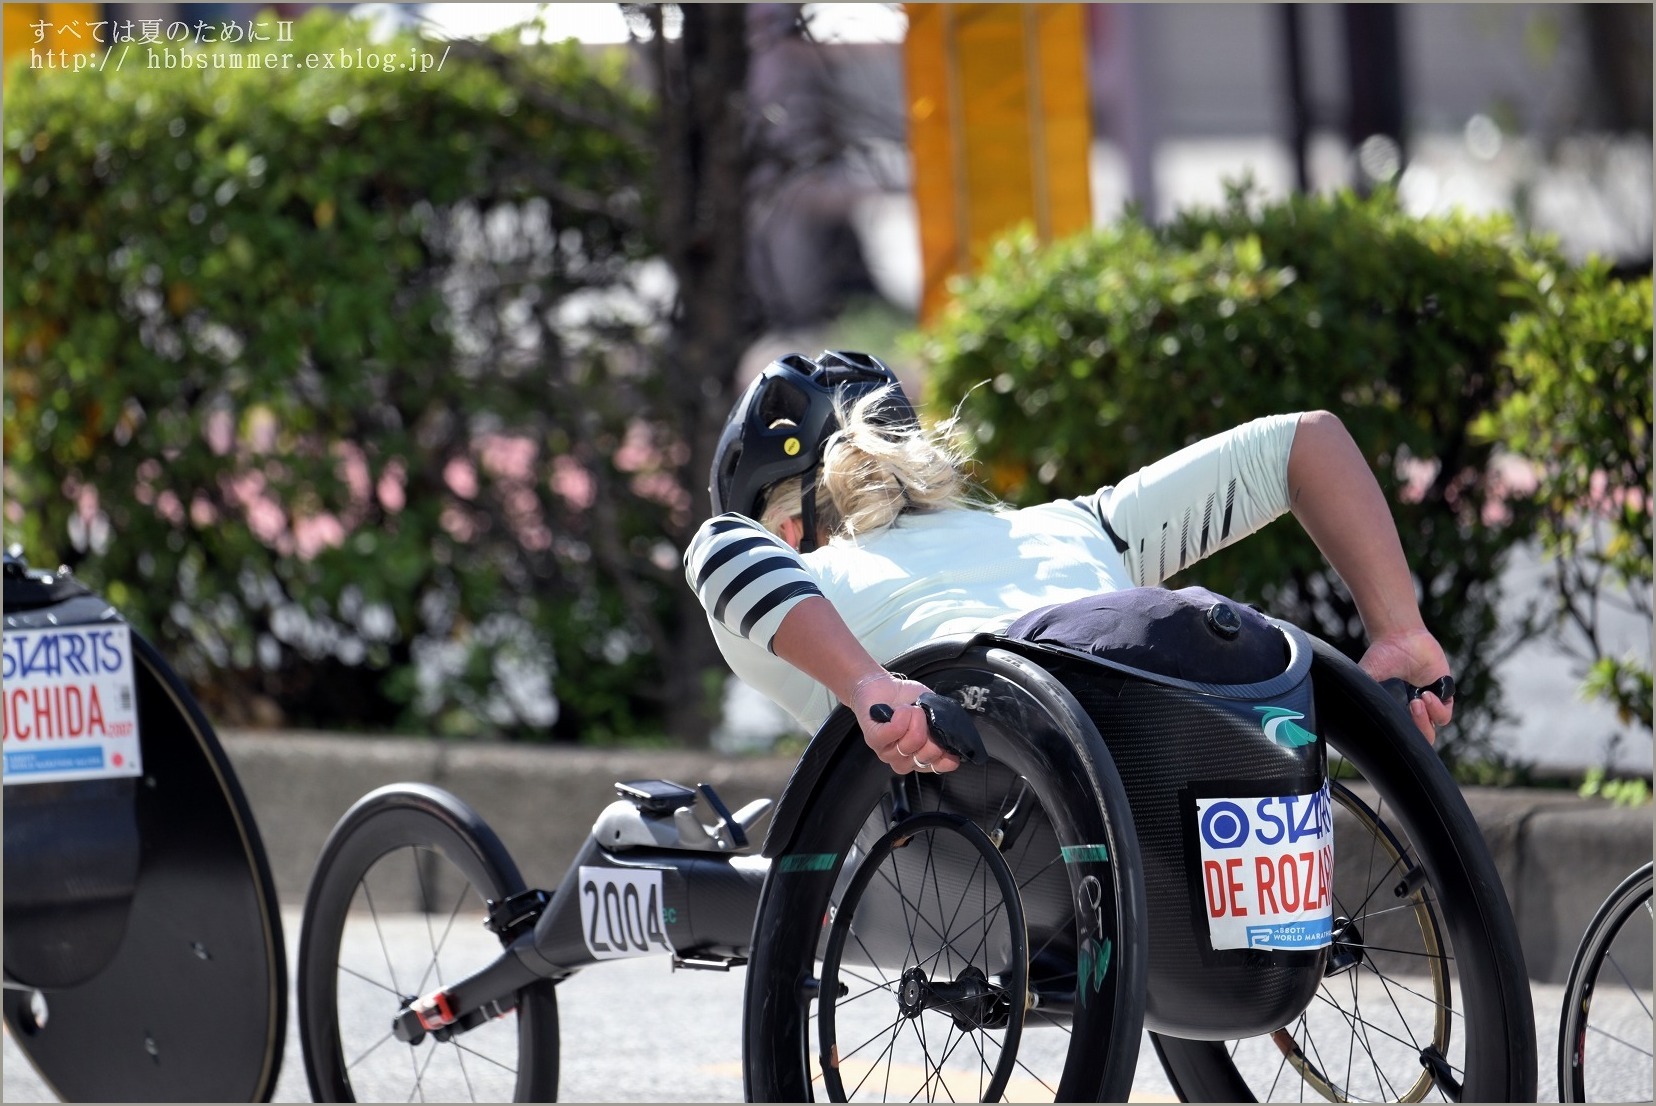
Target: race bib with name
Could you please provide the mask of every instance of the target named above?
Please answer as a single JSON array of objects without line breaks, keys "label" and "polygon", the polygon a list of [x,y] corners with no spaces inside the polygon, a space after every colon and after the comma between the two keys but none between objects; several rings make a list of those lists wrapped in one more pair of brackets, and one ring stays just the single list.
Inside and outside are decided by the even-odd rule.
[{"label": "race bib with name", "polygon": [[3,777],[5,785],[136,776],[142,773],[138,734],[134,660],[130,627],[117,623],[6,630],[0,642],[0,699],[3,703]]},{"label": "race bib with name", "polygon": [[1204,899],[1212,947],[1217,950],[1246,948],[1292,950],[1320,948],[1332,943],[1332,906],[1333,825],[1327,784],[1318,791],[1300,795],[1236,798],[1197,798],[1196,805]]}]

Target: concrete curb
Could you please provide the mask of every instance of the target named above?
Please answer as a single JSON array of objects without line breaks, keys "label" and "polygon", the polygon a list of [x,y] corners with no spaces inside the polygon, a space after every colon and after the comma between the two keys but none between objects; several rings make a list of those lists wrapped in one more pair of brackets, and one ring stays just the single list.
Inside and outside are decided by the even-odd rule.
[{"label": "concrete curb", "polygon": [[[301,905],[316,858],[332,826],[354,801],[374,788],[393,782],[424,782],[448,789],[478,810],[506,844],[530,886],[555,887],[603,807],[614,798],[614,781],[665,777],[689,785],[710,782],[732,810],[754,798],[779,796],[794,767],[793,758],[728,756],[682,751],[643,751],[450,743],[416,738],[375,738],[292,732],[258,733],[229,731],[220,735],[254,812],[284,905]],[[1465,796],[1490,845],[1516,917],[1530,975],[1538,982],[1563,982],[1580,936],[1603,898],[1631,869],[1652,859],[1652,807],[1618,808],[1558,791],[1467,788]]]}]

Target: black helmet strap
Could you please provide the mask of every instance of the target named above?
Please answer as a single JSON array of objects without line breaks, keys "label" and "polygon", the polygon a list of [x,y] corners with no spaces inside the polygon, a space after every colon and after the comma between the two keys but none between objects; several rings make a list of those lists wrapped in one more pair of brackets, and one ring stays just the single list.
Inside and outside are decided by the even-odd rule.
[{"label": "black helmet strap", "polygon": [[812,552],[816,547],[817,524],[815,498],[816,466],[813,466],[801,475],[801,517],[803,532],[801,536],[799,552],[802,554]]}]

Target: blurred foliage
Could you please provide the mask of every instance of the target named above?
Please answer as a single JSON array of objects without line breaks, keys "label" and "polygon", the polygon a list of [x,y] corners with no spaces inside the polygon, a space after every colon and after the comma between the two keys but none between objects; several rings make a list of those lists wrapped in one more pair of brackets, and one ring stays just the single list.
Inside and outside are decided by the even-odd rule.
[{"label": "blurred foliage", "polygon": [[[689,509],[674,467],[681,448],[651,413],[663,406],[637,352],[651,315],[632,286],[651,255],[652,109],[616,64],[598,64],[576,45],[520,47],[509,33],[485,47],[455,42],[439,73],[378,67],[150,69],[136,53],[118,73],[11,70],[5,111],[5,535],[38,564],[69,563],[158,643],[223,722],[406,728],[449,734],[582,737],[657,728],[667,711],[649,627],[684,588],[671,535]],[[405,35],[370,46],[366,26],[320,9],[299,21],[285,52],[435,56],[446,47]]]},{"label": "blurred foliage", "polygon": [[[1421,219],[1403,213],[1393,192],[1263,201],[1243,183],[1220,210],[1190,213],[1154,229],[1136,217],[1042,248],[1026,230],[1000,241],[922,342],[936,403],[951,406],[981,382],[961,407],[962,427],[975,437],[981,477],[991,490],[1018,505],[1089,492],[1207,435],[1269,413],[1326,408],[1339,414],[1373,468],[1393,507],[1428,625],[1445,645],[1458,680],[1456,720],[1438,743],[1446,758],[1488,757],[1505,711],[1493,668],[1530,627],[1500,623],[1498,579],[1512,547],[1533,535],[1541,507],[1503,481],[1492,442],[1469,433],[1511,391],[1505,354],[1509,321],[1533,310],[1538,281],[1563,279],[1567,267],[1551,244],[1521,236],[1503,219],[1459,215]],[[1365,647],[1362,626],[1349,595],[1298,526],[1280,522],[1187,570],[1171,586],[1198,581],[1304,626],[1355,658]]]},{"label": "blurred foliage", "polygon": [[1603,768],[1594,768],[1589,770],[1578,792],[1584,798],[1604,798],[1614,806],[1634,807],[1651,803],[1652,793],[1649,781],[1639,777],[1619,778],[1608,778]]},{"label": "blurred foliage", "polygon": [[1511,393],[1497,410],[1485,413],[1474,426],[1478,435],[1533,463],[1540,484],[1535,492],[1541,544],[1553,567],[1554,612],[1560,639],[1584,660],[1584,693],[1612,704],[1624,725],[1638,724],[1647,735],[1652,727],[1652,674],[1649,656],[1611,657],[1603,639],[1602,610],[1613,603],[1650,621],[1652,582],[1652,281],[1618,281],[1601,262],[1591,261],[1567,275],[1539,266],[1513,285],[1525,297],[1525,309],[1513,318],[1503,361],[1511,373]]}]

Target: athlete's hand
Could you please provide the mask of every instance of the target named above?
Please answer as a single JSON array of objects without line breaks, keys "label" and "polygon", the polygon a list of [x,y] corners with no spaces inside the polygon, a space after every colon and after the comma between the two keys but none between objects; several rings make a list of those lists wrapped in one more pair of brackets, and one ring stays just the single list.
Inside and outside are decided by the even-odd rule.
[{"label": "athlete's hand", "polygon": [[[899,775],[917,771],[948,772],[958,767],[959,759],[945,752],[932,738],[924,711],[916,704],[920,695],[930,690],[923,684],[887,674],[879,678],[865,680],[857,685],[850,705],[860,725],[864,739],[880,760],[886,763]],[[880,706],[889,708],[889,720],[881,721],[886,712],[874,709]]]},{"label": "athlete's hand", "polygon": [[[1360,661],[1360,667],[1377,681],[1399,677],[1415,687],[1430,685],[1451,672],[1444,650],[1429,631],[1419,630],[1389,635],[1374,639]],[[1408,709],[1412,720],[1429,743],[1435,744],[1435,731],[1448,723],[1453,716],[1453,698],[1446,703],[1430,690],[1409,702]]]}]

